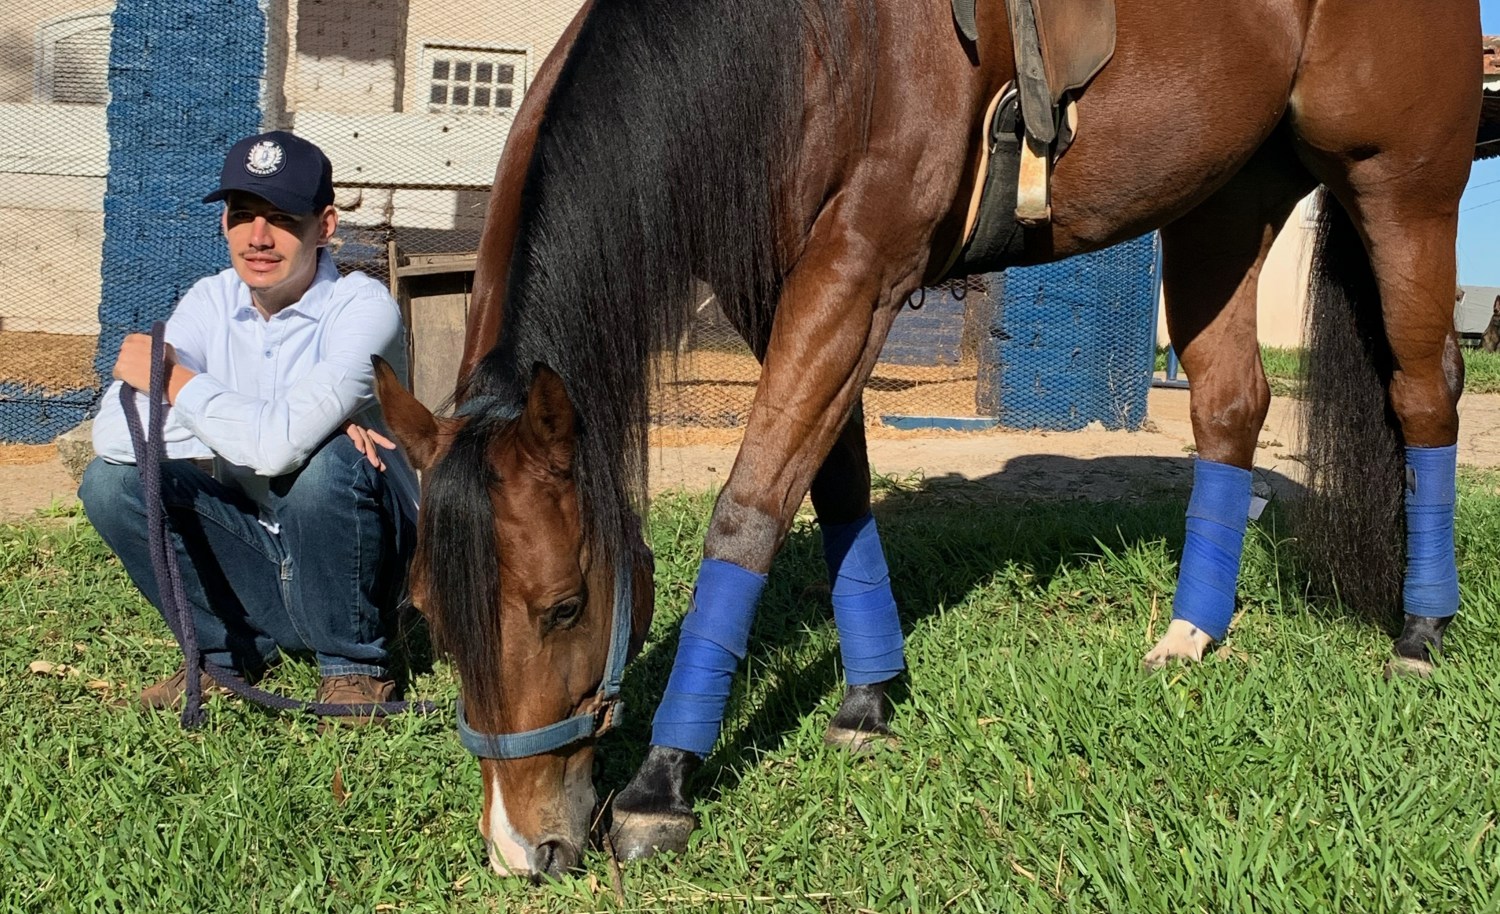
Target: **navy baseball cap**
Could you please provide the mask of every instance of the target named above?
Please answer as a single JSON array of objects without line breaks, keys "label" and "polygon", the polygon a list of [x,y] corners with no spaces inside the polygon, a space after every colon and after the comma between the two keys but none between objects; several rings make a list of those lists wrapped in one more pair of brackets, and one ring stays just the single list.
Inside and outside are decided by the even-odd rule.
[{"label": "navy baseball cap", "polygon": [[334,201],[331,163],[324,153],[313,143],[285,131],[272,131],[241,139],[228,151],[221,173],[218,189],[203,198],[205,203],[223,200],[233,191],[242,191],[262,197],[284,212],[301,215],[320,211]]}]

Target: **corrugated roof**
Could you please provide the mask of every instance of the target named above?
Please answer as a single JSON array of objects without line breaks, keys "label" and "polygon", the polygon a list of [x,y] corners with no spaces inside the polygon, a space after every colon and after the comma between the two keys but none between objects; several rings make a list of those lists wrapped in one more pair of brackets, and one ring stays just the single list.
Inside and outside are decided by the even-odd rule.
[{"label": "corrugated roof", "polygon": [[1500,298],[1500,287],[1469,285],[1460,285],[1458,300],[1455,307],[1455,327],[1460,333],[1473,334],[1481,334],[1487,329],[1493,315],[1495,301]]}]

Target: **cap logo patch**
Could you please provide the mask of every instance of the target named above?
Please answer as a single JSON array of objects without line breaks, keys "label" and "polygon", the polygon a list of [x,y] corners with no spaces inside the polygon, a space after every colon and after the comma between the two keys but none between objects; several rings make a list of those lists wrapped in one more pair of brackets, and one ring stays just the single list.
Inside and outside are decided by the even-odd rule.
[{"label": "cap logo patch", "polygon": [[268,140],[257,143],[250,149],[245,166],[246,170],[250,173],[262,177],[274,174],[281,170],[285,159],[285,154],[283,149],[278,143]]}]

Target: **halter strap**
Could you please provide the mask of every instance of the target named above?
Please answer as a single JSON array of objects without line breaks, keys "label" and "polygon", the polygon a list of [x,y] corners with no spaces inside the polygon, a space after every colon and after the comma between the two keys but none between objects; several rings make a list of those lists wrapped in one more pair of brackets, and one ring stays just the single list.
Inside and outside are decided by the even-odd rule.
[{"label": "halter strap", "polygon": [[610,646],[603,677],[598,691],[590,704],[592,708],[553,724],[516,733],[492,734],[474,730],[467,721],[462,700],[458,700],[456,716],[460,742],[467,751],[479,758],[496,759],[519,759],[548,753],[587,739],[596,738],[616,726],[623,717],[624,705],[619,696],[631,633],[633,568],[629,562],[616,561],[617,578],[612,618]]}]

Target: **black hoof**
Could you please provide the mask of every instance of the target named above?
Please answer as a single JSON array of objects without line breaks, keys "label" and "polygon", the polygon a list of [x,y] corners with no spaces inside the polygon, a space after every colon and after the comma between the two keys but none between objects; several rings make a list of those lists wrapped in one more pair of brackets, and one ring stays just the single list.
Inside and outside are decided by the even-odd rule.
[{"label": "black hoof", "polygon": [[610,836],[613,854],[621,862],[630,862],[650,857],[662,852],[682,853],[686,851],[690,837],[698,827],[698,819],[694,813],[636,812],[622,812],[616,809]]},{"label": "black hoof", "polygon": [[1400,678],[1406,678],[1425,679],[1431,676],[1435,669],[1435,665],[1431,661],[1415,658],[1404,657],[1399,655],[1394,655],[1385,662],[1383,670],[1383,678],[1387,681]]},{"label": "black hoof", "polygon": [[618,860],[625,862],[642,859],[664,851],[680,853],[686,850],[691,835],[699,823],[687,797],[686,782],[702,761],[692,753],[666,747],[652,746],[631,782],[615,798],[611,806],[611,823],[609,831],[612,852]]},{"label": "black hoof", "polygon": [[1432,674],[1442,654],[1442,639],[1452,617],[1437,618],[1423,617],[1406,614],[1402,632],[1393,645],[1393,653],[1384,666],[1384,678],[1388,681],[1394,678],[1427,678]]},{"label": "black hoof", "polygon": [[843,750],[854,756],[863,756],[872,754],[883,747],[893,749],[899,747],[899,740],[887,731],[854,730],[830,725],[823,736],[825,745]]},{"label": "black hoof", "polygon": [[838,710],[825,732],[824,741],[826,745],[841,748],[855,755],[866,755],[882,747],[895,748],[899,743],[888,726],[894,709],[886,692],[890,681],[874,684],[849,686]]}]

